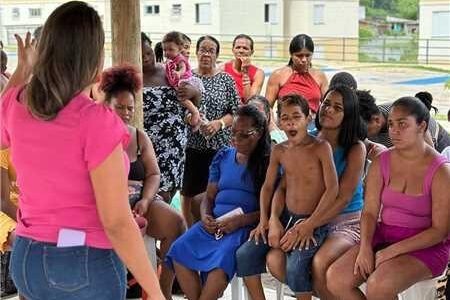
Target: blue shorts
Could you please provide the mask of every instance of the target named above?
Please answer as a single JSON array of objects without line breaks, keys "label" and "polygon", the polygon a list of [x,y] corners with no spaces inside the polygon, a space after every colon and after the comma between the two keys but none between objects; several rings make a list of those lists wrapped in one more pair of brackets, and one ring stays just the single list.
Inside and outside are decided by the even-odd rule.
[{"label": "blue shorts", "polygon": [[12,250],[10,265],[13,280],[21,295],[30,300],[46,300],[61,299],[70,300],[81,299],[120,300],[125,299],[126,285],[126,271],[118,256],[110,249],[101,249],[84,246],[58,248],[53,243],[40,242],[28,238],[17,236]]},{"label": "blue shorts", "polygon": [[[311,245],[309,249],[299,250],[297,249],[286,253],[286,282],[290,289],[297,293],[312,291],[311,272],[311,265],[313,257],[325,239],[328,233],[328,226],[324,225],[314,230],[314,237],[318,245]],[[257,245],[254,240],[246,241],[236,252],[237,268],[237,277],[243,277],[262,274],[266,272],[266,255],[271,249],[268,244],[264,244],[261,239]],[[281,222],[285,228],[289,229],[299,220],[307,218],[307,215],[298,215],[291,212],[285,208],[280,218]]]}]

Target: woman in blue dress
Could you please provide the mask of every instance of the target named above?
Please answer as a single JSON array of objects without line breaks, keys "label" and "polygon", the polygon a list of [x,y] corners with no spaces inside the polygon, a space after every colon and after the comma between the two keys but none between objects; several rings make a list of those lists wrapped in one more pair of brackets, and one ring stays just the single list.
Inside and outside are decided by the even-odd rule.
[{"label": "woman in blue dress", "polygon": [[[194,225],[174,242],[166,256],[167,262],[173,266],[180,285],[189,300],[206,299],[218,299],[234,275],[236,270],[235,251],[247,238],[252,225],[258,221],[258,214],[259,192],[264,180],[270,152],[270,139],[264,115],[251,105],[246,105],[239,108],[233,123],[231,137],[233,147],[223,147],[215,156],[210,166],[206,196],[201,205],[201,220]],[[240,208],[243,213],[230,216],[219,217]]]}]

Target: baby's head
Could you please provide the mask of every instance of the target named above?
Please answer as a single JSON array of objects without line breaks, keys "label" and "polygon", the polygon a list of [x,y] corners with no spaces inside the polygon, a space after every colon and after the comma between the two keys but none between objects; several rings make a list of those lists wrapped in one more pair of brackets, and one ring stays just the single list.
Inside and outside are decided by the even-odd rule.
[{"label": "baby's head", "polygon": [[309,107],[308,103],[306,99],[300,95],[294,94],[288,94],[278,99],[277,112],[281,129],[286,133],[289,139],[296,138],[298,131],[307,131],[307,125],[310,120],[309,113]]},{"label": "baby's head", "polygon": [[162,42],[162,47],[164,52],[164,56],[168,59],[172,59],[176,57],[177,55],[181,53],[185,44],[185,40],[182,33],[177,31],[173,31],[168,33],[163,37]]}]

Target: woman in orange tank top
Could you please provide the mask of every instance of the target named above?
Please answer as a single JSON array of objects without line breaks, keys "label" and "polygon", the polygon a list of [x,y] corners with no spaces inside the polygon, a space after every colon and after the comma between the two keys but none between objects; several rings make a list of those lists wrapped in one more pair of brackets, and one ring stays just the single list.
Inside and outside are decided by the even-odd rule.
[{"label": "woman in orange tank top", "polygon": [[241,103],[245,104],[251,96],[259,95],[261,91],[265,76],[263,70],[252,64],[250,58],[254,52],[254,41],[250,36],[243,34],[239,34],[233,39],[232,50],[234,58],[219,66],[219,69],[231,75],[235,82],[236,89],[241,97]]},{"label": "woman in orange tank top", "polygon": [[306,98],[313,114],[317,112],[320,100],[322,96],[326,91],[328,87],[328,81],[325,75],[322,71],[311,67],[311,62],[314,49],[314,44],[312,38],[304,34],[299,34],[292,39],[289,46],[290,58],[288,65],[275,70],[270,76],[267,85],[265,96],[273,106],[276,100],[282,96],[291,93],[299,94]]}]

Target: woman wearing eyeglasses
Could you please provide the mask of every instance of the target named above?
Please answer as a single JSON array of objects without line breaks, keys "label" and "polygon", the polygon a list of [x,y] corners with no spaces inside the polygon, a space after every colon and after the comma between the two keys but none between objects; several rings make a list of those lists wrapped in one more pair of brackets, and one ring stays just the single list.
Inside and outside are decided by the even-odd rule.
[{"label": "woman wearing eyeglasses", "polygon": [[216,61],[219,54],[220,46],[219,42],[212,36],[201,36],[197,42],[196,51],[198,62],[198,68],[193,71],[193,75],[197,77],[202,81],[204,88],[201,102],[199,106],[199,110],[202,116],[202,124],[198,132],[189,132],[186,150],[184,174],[181,194],[182,196],[182,206],[183,214],[189,226],[193,223],[193,218],[192,214],[198,218],[198,209],[194,209],[193,202],[195,196],[205,192],[208,181],[208,169],[211,162],[218,149],[230,143],[230,132],[229,127],[232,122],[232,117],[238,106],[240,98],[235,88],[235,84],[231,76],[226,73],[219,70],[216,66]]},{"label": "woman wearing eyeglasses", "polygon": [[[250,226],[258,221],[258,195],[264,180],[270,153],[270,140],[265,117],[254,105],[246,105],[239,108],[233,123],[231,133],[232,147],[227,146],[220,149],[214,157],[209,169],[209,177],[206,195],[201,204],[201,222],[196,223],[173,243],[167,255],[167,261],[173,265],[179,284],[188,299],[218,299],[234,275],[236,270],[235,252],[238,248],[248,237]],[[203,284],[197,272],[201,272]]]}]

